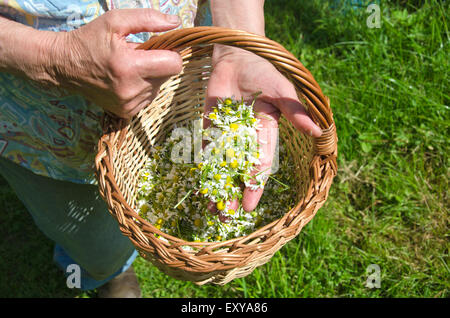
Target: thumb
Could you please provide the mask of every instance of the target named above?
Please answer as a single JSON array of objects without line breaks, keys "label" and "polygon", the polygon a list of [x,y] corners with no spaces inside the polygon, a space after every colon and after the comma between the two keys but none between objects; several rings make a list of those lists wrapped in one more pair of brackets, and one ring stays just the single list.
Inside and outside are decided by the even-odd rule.
[{"label": "thumb", "polygon": [[140,8],[138,9],[114,9],[107,12],[104,16],[113,32],[123,36],[143,32],[161,32],[170,30],[179,26],[182,20],[176,15],[167,15],[153,9]]},{"label": "thumb", "polygon": [[166,78],[180,73],[182,69],[182,64],[183,62],[181,56],[176,52],[165,50],[152,50],[148,51],[144,50],[132,50],[130,53],[136,70],[143,79],[150,80],[157,78]]}]

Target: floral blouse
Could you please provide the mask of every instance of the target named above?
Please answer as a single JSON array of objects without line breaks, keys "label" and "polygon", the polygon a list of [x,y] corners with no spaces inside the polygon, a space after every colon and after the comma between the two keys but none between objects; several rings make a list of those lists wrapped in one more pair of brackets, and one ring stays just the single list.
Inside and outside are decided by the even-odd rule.
[{"label": "floral blouse", "polygon": [[[102,131],[99,122],[103,113],[102,109],[81,96],[75,95],[64,95],[56,91],[44,90],[33,82],[7,73],[0,73],[0,155],[43,176],[79,183],[95,183],[94,164],[95,150]],[[178,14],[182,20],[182,27],[190,27],[201,24],[206,25],[210,23],[210,19],[207,0],[0,0],[0,15],[40,30],[61,31],[70,31],[90,22],[108,10],[122,8],[152,8],[168,14]],[[146,32],[128,36],[134,42],[146,41],[151,35]]]}]

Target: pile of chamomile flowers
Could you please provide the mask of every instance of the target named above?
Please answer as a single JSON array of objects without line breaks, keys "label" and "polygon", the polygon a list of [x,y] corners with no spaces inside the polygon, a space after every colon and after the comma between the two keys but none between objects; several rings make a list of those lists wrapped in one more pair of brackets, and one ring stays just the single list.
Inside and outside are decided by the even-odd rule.
[{"label": "pile of chamomile flowers", "polygon": [[[261,127],[253,109],[254,102],[250,104],[230,98],[218,99],[217,105],[213,107],[210,113],[204,116],[211,123],[207,128],[197,127],[197,132],[204,141],[203,147],[198,156],[199,160],[191,162],[183,162],[173,160],[174,150],[183,137],[172,135],[164,140],[163,144],[153,147],[151,155],[140,173],[136,200],[139,214],[163,232],[187,241],[202,242],[218,242],[250,234],[259,228],[279,218],[293,207],[296,196],[289,184],[294,184],[292,172],[293,164],[282,145],[279,145],[279,169],[275,174],[269,175],[255,168],[260,162],[262,155],[257,138],[257,132]],[[264,187],[264,193],[257,207],[251,212],[244,211],[241,204],[244,186],[253,189]],[[231,205],[230,201],[237,201],[239,205]],[[160,239],[165,239],[155,234]]]}]

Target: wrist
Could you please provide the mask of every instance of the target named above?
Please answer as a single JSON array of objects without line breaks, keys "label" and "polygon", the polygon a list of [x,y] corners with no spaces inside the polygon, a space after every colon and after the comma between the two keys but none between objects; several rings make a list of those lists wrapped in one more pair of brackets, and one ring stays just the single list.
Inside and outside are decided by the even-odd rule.
[{"label": "wrist", "polygon": [[65,36],[66,32],[37,31],[36,38],[38,40],[31,44],[34,46],[35,57],[29,59],[29,61],[36,71],[31,74],[31,79],[40,83],[45,86],[61,87],[61,82],[57,75],[56,68],[63,60],[63,54],[60,53],[63,46],[61,39]]},{"label": "wrist", "polygon": [[211,5],[212,21],[214,26],[227,27],[225,28],[237,29],[260,35],[265,36],[264,4],[264,0],[248,0],[244,1],[240,0],[229,0],[225,1],[221,0],[211,0]]},{"label": "wrist", "polygon": [[223,62],[230,62],[230,66],[231,68],[234,63],[231,63],[241,58],[245,58],[254,55],[254,53],[249,52],[243,49],[226,45],[216,44],[215,43],[212,58],[212,65],[214,66],[218,64],[216,63]]},{"label": "wrist", "polygon": [[[251,33],[263,36],[265,36],[264,5],[264,0],[248,0],[244,1],[240,0],[229,0],[225,1],[221,0],[211,0],[211,9],[213,25],[223,27],[242,30]],[[215,45],[214,48],[212,63],[215,65],[220,62],[229,62],[230,68],[237,64],[232,62],[242,57],[246,57],[254,54],[241,49],[224,45]]]}]

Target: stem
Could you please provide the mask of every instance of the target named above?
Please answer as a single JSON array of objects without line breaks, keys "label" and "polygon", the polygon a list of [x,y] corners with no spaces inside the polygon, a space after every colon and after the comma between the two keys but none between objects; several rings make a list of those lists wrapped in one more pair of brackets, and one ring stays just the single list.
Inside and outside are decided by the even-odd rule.
[{"label": "stem", "polygon": [[174,210],[175,209],[189,196],[192,191],[193,190],[189,190],[187,194],[174,206]]}]

